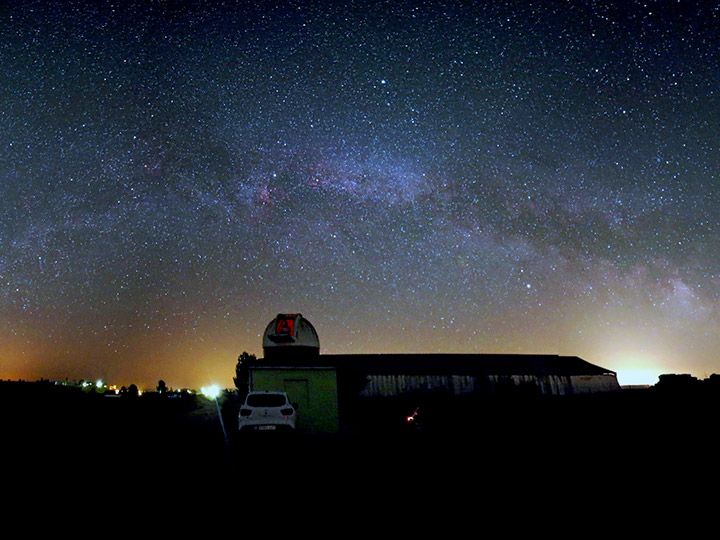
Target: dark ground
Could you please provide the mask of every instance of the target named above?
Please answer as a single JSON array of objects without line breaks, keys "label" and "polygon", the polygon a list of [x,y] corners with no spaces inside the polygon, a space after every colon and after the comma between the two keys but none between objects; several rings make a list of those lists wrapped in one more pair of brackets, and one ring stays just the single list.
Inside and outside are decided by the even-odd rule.
[{"label": "dark ground", "polygon": [[[560,513],[565,505],[601,505],[605,512],[639,512],[651,500],[657,518],[690,502],[697,513],[709,499],[704,493],[717,491],[716,475],[720,446],[717,439],[720,394],[713,392],[662,392],[652,389],[589,397],[490,399],[437,404],[423,413],[421,430],[404,429],[399,405],[368,407],[366,418],[356,419],[354,428],[335,436],[265,434],[237,437],[231,398],[224,405],[230,440],[225,444],[214,403],[201,397],[170,399],[145,395],[140,398],[110,398],[72,388],[39,383],[0,383],[0,417],[5,485],[23,486],[32,491],[60,493],[80,485],[91,498],[126,493],[194,499],[202,488],[225,501],[251,501],[258,490],[272,492],[292,506],[306,504],[318,492],[324,501],[342,505],[345,496],[365,494],[366,508],[397,506],[400,513],[451,501],[487,510],[487,499],[504,508],[553,508]],[[383,412],[396,406],[397,418],[381,418]]]}]

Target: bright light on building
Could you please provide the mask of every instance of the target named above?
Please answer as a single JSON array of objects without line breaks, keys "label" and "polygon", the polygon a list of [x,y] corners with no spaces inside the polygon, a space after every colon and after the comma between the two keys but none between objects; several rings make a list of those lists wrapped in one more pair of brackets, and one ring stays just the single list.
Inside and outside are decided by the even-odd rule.
[{"label": "bright light on building", "polygon": [[95,384],[98,389],[103,387],[104,384],[102,380],[100,379],[98,379]]},{"label": "bright light on building", "polygon": [[210,399],[216,399],[220,394],[221,390],[219,386],[215,384],[212,385],[201,387],[201,393]]}]

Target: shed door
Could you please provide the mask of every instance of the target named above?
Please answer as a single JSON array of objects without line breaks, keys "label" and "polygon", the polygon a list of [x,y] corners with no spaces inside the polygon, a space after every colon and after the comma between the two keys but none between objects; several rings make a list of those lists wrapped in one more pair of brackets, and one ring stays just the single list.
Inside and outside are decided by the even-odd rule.
[{"label": "shed door", "polygon": [[303,411],[309,410],[309,396],[308,379],[284,379],[284,389],[288,396],[291,402],[299,406],[299,414],[302,418]]}]

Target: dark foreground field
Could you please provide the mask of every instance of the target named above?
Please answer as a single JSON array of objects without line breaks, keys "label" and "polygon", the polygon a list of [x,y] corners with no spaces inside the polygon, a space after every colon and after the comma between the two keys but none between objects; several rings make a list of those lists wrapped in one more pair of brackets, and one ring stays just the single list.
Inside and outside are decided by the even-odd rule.
[{"label": "dark foreground field", "polygon": [[668,393],[646,390],[591,397],[500,399],[461,403],[456,411],[447,408],[427,417],[424,431],[396,429],[374,417],[357,420],[355,427],[333,436],[261,434],[239,438],[234,432],[232,403],[224,404],[229,441],[224,440],[214,403],[203,398],[173,399],[144,396],[138,399],[110,398],[69,388],[38,384],[0,383],[0,422],[5,479],[41,491],[81,485],[100,497],[119,491],[154,494],[160,497],[175,496],[200,486],[231,491],[238,501],[251,499],[258,488],[276,490],[298,505],[313,490],[322,490],[329,499],[338,494],[370,492],[368,501],[399,497],[396,503],[403,506],[417,497],[422,504],[457,497],[469,504],[487,497],[515,506],[521,500],[536,506],[571,500],[577,503],[602,500],[609,508],[632,505],[634,496],[660,498],[672,507],[708,489],[714,490],[719,446],[716,435],[720,397],[712,393]]}]

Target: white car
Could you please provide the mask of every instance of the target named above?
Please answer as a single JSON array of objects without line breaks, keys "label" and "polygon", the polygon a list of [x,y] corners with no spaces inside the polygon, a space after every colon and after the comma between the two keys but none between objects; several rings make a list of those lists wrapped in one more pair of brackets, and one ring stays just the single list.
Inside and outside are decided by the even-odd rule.
[{"label": "white car", "polygon": [[240,409],[238,419],[238,431],[256,430],[260,431],[289,430],[294,430],[296,425],[297,413],[295,408],[290,402],[286,393],[277,391],[254,391],[249,393]]}]

